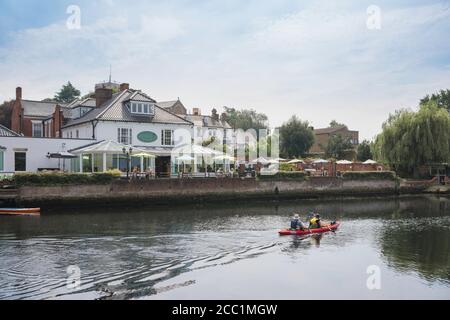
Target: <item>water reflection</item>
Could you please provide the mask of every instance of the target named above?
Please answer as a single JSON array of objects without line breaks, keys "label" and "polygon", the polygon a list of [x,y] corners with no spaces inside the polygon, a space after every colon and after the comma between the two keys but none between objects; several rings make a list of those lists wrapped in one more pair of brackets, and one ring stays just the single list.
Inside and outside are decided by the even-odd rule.
[{"label": "water reflection", "polygon": [[[86,211],[45,212],[39,219],[27,219],[22,217],[0,218],[0,299],[50,299],[72,297],[91,299],[128,299],[156,295],[166,292],[195,287],[196,279],[186,279],[173,283],[180,275],[194,273],[198,274],[244,261],[255,261],[256,266],[261,256],[269,256],[279,262],[286,258],[292,263],[305,264],[304,255],[314,255],[326,262],[339,259],[343,250],[350,250],[346,268],[351,269],[358,259],[361,248],[376,255],[381,252],[388,267],[402,274],[417,272],[428,281],[449,280],[450,218],[449,198],[424,197],[384,198],[344,200],[307,200],[276,203],[251,203],[229,207],[212,206],[184,208],[114,208]],[[287,227],[293,212],[306,212],[319,211],[324,219],[344,221],[338,232],[304,237],[279,237],[276,230]],[[82,286],[73,292],[66,289],[66,270],[68,265],[78,265],[82,271]],[[252,289],[248,288],[248,298],[252,298]]]}]

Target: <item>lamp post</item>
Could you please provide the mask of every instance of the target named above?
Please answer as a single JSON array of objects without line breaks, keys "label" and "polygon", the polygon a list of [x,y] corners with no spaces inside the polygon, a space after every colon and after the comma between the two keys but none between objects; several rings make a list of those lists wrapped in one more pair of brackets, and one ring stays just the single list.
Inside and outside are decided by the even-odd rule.
[{"label": "lamp post", "polygon": [[130,168],[130,163],[132,152],[133,151],[132,147],[129,147],[128,151],[125,147],[122,150],[124,155],[126,156],[127,170],[127,179],[129,178]]}]

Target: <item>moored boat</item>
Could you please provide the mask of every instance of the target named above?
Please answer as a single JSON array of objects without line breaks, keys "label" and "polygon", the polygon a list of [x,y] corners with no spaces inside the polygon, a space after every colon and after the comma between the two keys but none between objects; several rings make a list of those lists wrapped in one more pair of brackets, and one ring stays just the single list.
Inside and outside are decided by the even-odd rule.
[{"label": "moored boat", "polygon": [[297,230],[286,229],[279,231],[280,236],[281,235],[297,235],[299,236],[312,234],[323,233],[337,230],[340,226],[340,222],[337,222],[333,224],[328,224],[320,228],[315,229]]},{"label": "moored boat", "polygon": [[40,208],[0,208],[0,215],[15,215],[19,216],[21,215],[25,216],[30,215],[40,215]]}]

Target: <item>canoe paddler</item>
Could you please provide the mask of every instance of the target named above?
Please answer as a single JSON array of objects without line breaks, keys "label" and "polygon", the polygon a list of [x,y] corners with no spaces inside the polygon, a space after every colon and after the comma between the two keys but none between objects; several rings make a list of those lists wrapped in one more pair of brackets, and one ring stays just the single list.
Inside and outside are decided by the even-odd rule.
[{"label": "canoe paddler", "polygon": [[305,225],[304,224],[300,219],[300,218],[299,214],[295,214],[291,221],[291,230],[302,230],[306,229]]},{"label": "canoe paddler", "polygon": [[321,228],[321,223],[320,216],[319,214],[315,214],[310,220],[309,229],[316,229]]}]

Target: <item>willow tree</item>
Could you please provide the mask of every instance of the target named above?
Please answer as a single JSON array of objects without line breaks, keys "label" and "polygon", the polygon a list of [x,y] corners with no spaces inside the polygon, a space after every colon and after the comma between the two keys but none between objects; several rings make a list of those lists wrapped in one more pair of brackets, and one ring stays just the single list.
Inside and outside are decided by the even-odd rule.
[{"label": "willow tree", "polygon": [[432,163],[450,162],[450,116],[446,110],[438,107],[435,101],[431,101],[422,104],[418,112],[403,110],[397,111],[394,115],[390,115],[389,119],[384,123],[382,133],[377,136],[375,143],[374,152],[377,159],[390,165],[397,171],[416,174],[418,167]]}]

